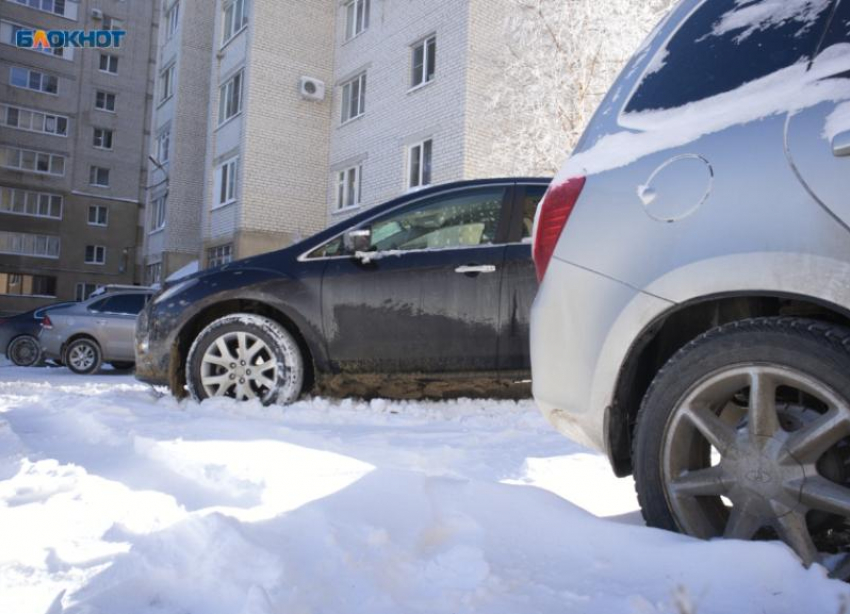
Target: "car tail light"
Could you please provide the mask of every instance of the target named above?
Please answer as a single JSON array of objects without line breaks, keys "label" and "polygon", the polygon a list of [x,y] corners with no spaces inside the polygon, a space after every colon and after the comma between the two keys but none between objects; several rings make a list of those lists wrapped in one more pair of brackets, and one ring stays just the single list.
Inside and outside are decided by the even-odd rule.
[{"label": "car tail light", "polygon": [[52,321],[48,315],[45,315],[43,319],[41,324],[43,329],[52,329],[53,327]]},{"label": "car tail light", "polygon": [[537,273],[538,281],[542,282],[562,232],[586,183],[586,177],[577,177],[555,187],[550,188],[541,204],[537,222],[533,253],[533,257]]}]

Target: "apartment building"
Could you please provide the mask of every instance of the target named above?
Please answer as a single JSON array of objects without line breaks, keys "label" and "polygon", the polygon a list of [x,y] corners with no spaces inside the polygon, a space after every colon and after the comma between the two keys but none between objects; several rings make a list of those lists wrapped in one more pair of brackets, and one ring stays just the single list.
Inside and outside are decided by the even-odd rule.
[{"label": "apartment building", "polygon": [[[153,3],[116,0],[0,0],[0,313],[16,313],[53,301],[82,299],[101,284],[137,282],[141,278],[140,209],[145,200],[146,164],[157,15]],[[74,48],[26,49],[16,47],[15,32],[20,28],[52,30],[127,30],[119,49]]]},{"label": "apartment building", "polygon": [[[161,0],[157,98],[151,150],[162,166],[152,166],[145,248],[148,281],[157,282],[194,259],[205,267],[284,247],[360,210],[427,185],[503,174],[488,157],[494,128],[488,118],[488,102],[494,82],[493,60],[504,52],[500,34],[510,4],[505,0],[424,0],[416,3],[397,0]],[[163,163],[163,140],[172,148]]]}]

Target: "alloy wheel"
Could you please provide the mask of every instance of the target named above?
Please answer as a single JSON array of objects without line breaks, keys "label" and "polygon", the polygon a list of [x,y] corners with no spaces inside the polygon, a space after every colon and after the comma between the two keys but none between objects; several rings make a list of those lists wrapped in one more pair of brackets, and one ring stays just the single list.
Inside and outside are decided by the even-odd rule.
[{"label": "alloy wheel", "polygon": [[86,372],[91,369],[97,363],[97,354],[95,349],[87,343],[82,343],[72,347],[68,353],[67,361],[74,369],[80,372]]},{"label": "alloy wheel", "polygon": [[257,336],[248,332],[232,332],[221,335],[208,347],[203,356],[201,364],[201,384],[208,397],[229,397],[238,400],[264,399],[276,390],[279,371],[279,366],[272,350],[267,343]]},{"label": "alloy wheel", "polygon": [[676,407],[667,426],[661,458],[667,499],[678,525],[684,532],[704,538],[722,536],[741,539],[783,539],[807,565],[824,561],[826,553],[847,552],[850,539],[847,522],[850,512],[850,410],[845,400],[815,378],[800,371],[772,365],[751,365],[725,368],[699,381]]}]

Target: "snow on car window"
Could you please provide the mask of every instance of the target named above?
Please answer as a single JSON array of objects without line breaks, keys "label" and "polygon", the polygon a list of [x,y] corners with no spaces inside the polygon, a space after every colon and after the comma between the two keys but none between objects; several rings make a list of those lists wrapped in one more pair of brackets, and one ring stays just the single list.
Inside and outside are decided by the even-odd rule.
[{"label": "snow on car window", "polygon": [[712,0],[701,4],[654,57],[626,108],[625,114],[675,108],[731,91],[809,58],[815,50],[829,14],[832,0]]}]

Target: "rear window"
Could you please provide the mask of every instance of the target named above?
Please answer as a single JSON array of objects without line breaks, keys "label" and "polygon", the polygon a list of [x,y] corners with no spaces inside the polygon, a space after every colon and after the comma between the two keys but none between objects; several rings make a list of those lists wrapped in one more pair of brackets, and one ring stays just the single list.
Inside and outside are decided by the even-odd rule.
[{"label": "rear window", "polygon": [[833,0],[709,0],[702,3],[655,56],[625,109],[626,114],[675,108],[731,91],[801,61],[809,59],[816,49],[830,13]]},{"label": "rear window", "polygon": [[116,314],[133,315],[138,315],[143,309],[147,299],[147,295],[143,294],[129,294],[127,295],[118,295],[110,297],[96,304],[97,308],[93,305],[91,309],[97,311]]}]

